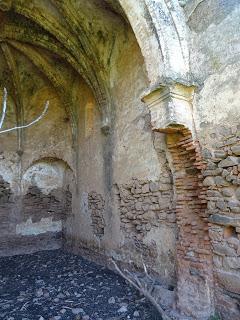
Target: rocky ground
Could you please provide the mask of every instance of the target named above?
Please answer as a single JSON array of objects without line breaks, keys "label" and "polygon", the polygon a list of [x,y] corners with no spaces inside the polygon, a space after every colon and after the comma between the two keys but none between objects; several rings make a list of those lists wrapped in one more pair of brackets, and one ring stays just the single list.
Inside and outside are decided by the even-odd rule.
[{"label": "rocky ground", "polygon": [[129,287],[121,277],[105,268],[88,261],[78,256],[58,250],[53,251],[46,251],[28,255],[0,258],[0,319],[9,320],[111,320],[127,319],[138,320],[155,320],[159,319],[151,306],[133,289]]}]

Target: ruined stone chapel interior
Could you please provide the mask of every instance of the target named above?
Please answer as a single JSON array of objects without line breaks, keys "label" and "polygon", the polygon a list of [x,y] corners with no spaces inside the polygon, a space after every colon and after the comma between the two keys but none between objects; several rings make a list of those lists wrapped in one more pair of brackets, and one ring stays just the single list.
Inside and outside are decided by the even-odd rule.
[{"label": "ruined stone chapel interior", "polygon": [[[237,0],[0,0],[0,100],[2,104],[5,87],[8,93],[6,114],[0,135],[0,257],[28,254],[44,250],[62,249],[106,265],[110,258],[127,266],[131,263],[136,268],[141,270],[143,260],[150,273],[174,292],[172,307],[176,311],[174,319],[207,319],[240,320],[240,72],[240,4]],[[38,122],[27,128],[23,127],[42,113],[46,101],[50,101],[48,110]],[[21,128],[8,132],[3,130],[17,126]]]}]

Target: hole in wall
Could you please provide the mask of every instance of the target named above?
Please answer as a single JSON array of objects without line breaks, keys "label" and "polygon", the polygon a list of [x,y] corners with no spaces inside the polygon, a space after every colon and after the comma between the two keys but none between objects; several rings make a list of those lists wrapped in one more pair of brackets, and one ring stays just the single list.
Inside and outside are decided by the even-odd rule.
[{"label": "hole in wall", "polygon": [[238,236],[236,230],[236,228],[232,226],[227,226],[224,230],[224,238],[227,239],[232,237],[237,238]]}]

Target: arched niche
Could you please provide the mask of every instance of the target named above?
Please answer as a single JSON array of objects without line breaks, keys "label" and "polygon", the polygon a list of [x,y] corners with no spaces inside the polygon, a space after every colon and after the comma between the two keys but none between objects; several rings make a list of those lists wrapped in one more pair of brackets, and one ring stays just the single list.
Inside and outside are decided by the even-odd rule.
[{"label": "arched niche", "polygon": [[32,164],[24,173],[22,179],[22,204],[21,213],[23,222],[17,225],[15,233],[27,236],[34,236],[45,233],[63,233],[67,215],[70,215],[72,210],[72,196],[74,179],[72,170],[67,163],[62,160],[54,158],[42,158]]}]

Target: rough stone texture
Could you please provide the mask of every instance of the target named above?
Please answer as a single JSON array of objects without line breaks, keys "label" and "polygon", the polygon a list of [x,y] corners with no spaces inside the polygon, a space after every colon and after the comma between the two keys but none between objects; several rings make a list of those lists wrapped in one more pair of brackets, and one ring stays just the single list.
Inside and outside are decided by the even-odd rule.
[{"label": "rough stone texture", "polygon": [[22,212],[25,220],[31,216],[35,222],[41,217],[46,217],[50,215],[56,219],[58,215],[61,219],[62,215],[69,214],[71,213],[71,205],[72,197],[70,191],[64,191],[60,189],[56,189],[51,193],[47,195],[43,194],[38,188],[33,186],[29,188],[27,192],[24,196],[22,206]]},{"label": "rough stone texture", "polygon": [[151,229],[159,227],[160,224],[175,223],[175,212],[173,206],[173,193],[171,181],[167,178],[163,178],[162,180],[153,182],[154,181],[146,181],[134,179],[131,183],[119,186],[117,192],[119,204],[119,210],[121,214],[120,218],[121,220],[121,228],[131,237],[135,236],[137,240],[142,240]]},{"label": "rough stone texture", "polygon": [[[224,134],[219,144],[219,150],[212,152],[213,157],[207,160],[207,167],[211,166],[213,163],[220,168],[226,167],[226,171],[223,170],[221,174],[222,180],[227,183],[215,183],[208,186],[207,196],[208,206],[207,214],[210,223],[209,228],[209,232],[212,244],[213,252],[214,269],[216,281],[218,287],[217,302],[218,307],[224,317],[226,314],[226,304],[228,307],[231,300],[227,296],[227,292],[232,297],[231,308],[231,318],[237,319],[237,315],[239,294],[239,262],[240,236],[239,231],[240,207],[240,203],[238,199],[239,180],[238,176],[240,167],[238,165],[240,158],[236,156],[230,156],[234,150],[237,150],[240,137],[238,133],[233,134],[231,128],[229,132],[227,129],[222,131]],[[226,155],[220,158],[215,156],[221,153]],[[210,173],[208,178],[214,175]]]},{"label": "rough stone texture", "polygon": [[96,192],[90,192],[88,195],[88,203],[91,214],[92,224],[94,234],[98,237],[100,237],[104,235],[105,222],[104,217],[104,210],[105,202],[103,199],[101,194],[97,194]]}]

